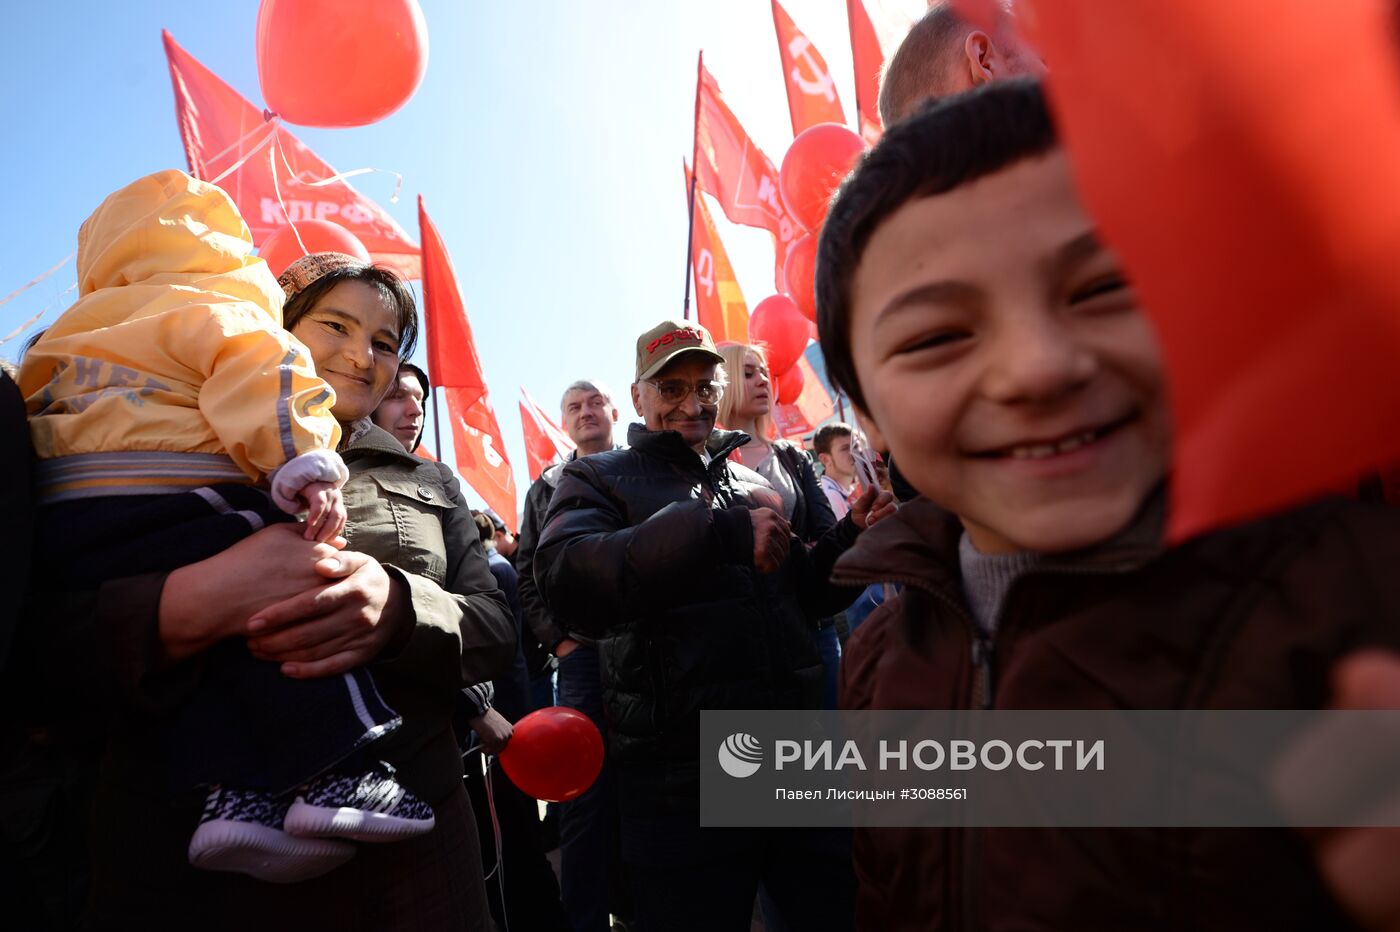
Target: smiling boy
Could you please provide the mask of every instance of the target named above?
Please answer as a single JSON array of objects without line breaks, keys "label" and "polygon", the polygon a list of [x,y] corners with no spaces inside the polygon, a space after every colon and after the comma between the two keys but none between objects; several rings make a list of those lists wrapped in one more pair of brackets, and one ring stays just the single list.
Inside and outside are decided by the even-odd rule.
[{"label": "smiling boy", "polygon": [[[902,596],[878,610],[850,641],[842,670],[843,709],[985,708],[1029,709],[1316,708],[1328,702],[1328,671],[1347,650],[1400,642],[1400,532],[1395,513],[1336,499],[1165,548],[1161,542],[1171,439],[1162,361],[1151,328],[1119,266],[1079,203],[1040,90],[1034,82],[1009,80],[944,102],[891,129],[841,189],[822,233],[817,278],[819,322],[828,368],[922,496],[866,535],[836,565],[835,580],[845,584],[903,583]],[[1350,928],[1320,879],[1303,838],[1281,830],[892,828],[856,831],[859,927],[873,929]]]}]

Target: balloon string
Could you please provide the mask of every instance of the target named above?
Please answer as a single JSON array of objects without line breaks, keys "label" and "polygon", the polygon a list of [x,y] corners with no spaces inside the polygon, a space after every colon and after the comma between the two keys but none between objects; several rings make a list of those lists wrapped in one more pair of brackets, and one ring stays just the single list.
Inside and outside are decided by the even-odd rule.
[{"label": "balloon string", "polygon": [[51,268],[32,279],[0,300],[0,305],[6,304],[13,299],[51,276],[57,272],[76,256],[76,250],[69,254]]},{"label": "balloon string", "polygon": [[281,195],[276,162],[276,157],[280,154],[284,165],[291,176],[291,169],[287,162],[279,137],[273,149],[269,149],[269,161],[275,196],[284,216],[296,239],[302,256],[310,255],[296,225]]},{"label": "balloon string", "polygon": [[337,173],[329,177],[312,181],[302,179],[297,172],[292,169],[283,150],[281,157],[289,177],[289,182],[306,187],[320,187],[343,182],[349,178],[372,173],[382,173],[394,175],[396,182],[395,187],[390,199],[390,203],[397,203],[400,197],[403,180],[402,174],[396,171],[372,167],[364,167]]},{"label": "balloon string", "polygon": [[[210,181],[211,184],[218,184],[225,178],[238,170],[264,148],[275,140],[280,140],[274,116],[271,129],[257,145],[244,154],[240,158]],[[246,136],[237,141],[234,146],[248,137]],[[274,170],[274,182],[276,181]]]},{"label": "balloon string", "polygon": [[76,282],[58,295],[56,299],[44,307],[32,317],[17,327],[7,335],[0,339],[0,345],[7,343],[23,333],[40,320],[46,313],[66,296],[78,288],[78,284]]},{"label": "balloon string", "polygon": [[[235,140],[218,153],[202,161],[206,167],[215,162],[234,149],[240,146],[259,132],[267,128],[270,122],[273,126],[272,132],[275,133],[280,119],[276,114],[265,114],[265,123],[256,126],[251,130]],[[215,183],[242,165],[248,159],[244,158],[229,169],[222,173],[211,183]],[[250,156],[257,151],[259,147],[246,154]],[[262,145],[267,144],[265,139]]]},{"label": "balloon string", "polygon": [[485,771],[485,787],[495,843],[496,862],[494,871],[500,892],[504,932],[509,932],[509,923],[506,907],[507,903],[502,851],[502,836],[498,819],[491,779],[495,763],[495,758],[487,755]]}]

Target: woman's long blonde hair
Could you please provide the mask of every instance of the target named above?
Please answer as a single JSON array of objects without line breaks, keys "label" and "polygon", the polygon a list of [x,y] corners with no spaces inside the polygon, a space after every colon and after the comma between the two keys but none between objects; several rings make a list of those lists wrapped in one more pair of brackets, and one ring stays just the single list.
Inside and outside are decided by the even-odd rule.
[{"label": "woman's long blonde hair", "polygon": [[[744,371],[747,355],[751,353],[756,356],[764,369],[768,370],[766,352],[761,344],[727,343],[718,344],[717,350],[724,359],[724,366],[729,375],[729,382],[718,407],[717,418],[720,425],[732,428],[735,420],[735,411],[748,405],[748,389]],[[760,415],[755,424],[756,440],[769,441],[774,434],[771,413],[771,405],[776,403],[777,390],[770,373],[770,414]]]}]

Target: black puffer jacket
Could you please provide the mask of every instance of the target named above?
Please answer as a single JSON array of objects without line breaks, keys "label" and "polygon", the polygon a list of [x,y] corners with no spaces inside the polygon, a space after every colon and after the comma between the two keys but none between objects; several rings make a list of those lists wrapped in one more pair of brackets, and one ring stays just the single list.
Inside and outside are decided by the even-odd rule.
[{"label": "black puffer jacket", "polygon": [[675,431],[652,432],[637,423],[629,429],[629,449],[597,454],[568,464],[553,498],[535,562],[537,585],[564,627],[598,638],[612,752],[619,765],[624,810],[640,814],[698,810],[699,711],[703,709],[817,708],[821,698],[821,666],[808,636],[814,619],[839,611],[854,595],[827,582],[832,565],[855,535],[831,534],[809,549],[794,541],[788,560],[776,574],[761,574],[753,567],[752,492],[771,487],[759,474],[727,460],[728,454],[750,440],[743,432],[714,431],[707,449],[713,458],[707,468]]}]

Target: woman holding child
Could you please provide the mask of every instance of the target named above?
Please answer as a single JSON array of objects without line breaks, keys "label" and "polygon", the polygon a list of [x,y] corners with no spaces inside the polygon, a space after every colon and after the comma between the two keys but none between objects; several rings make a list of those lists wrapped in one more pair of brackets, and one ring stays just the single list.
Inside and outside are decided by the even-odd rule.
[{"label": "woman holding child", "polygon": [[[166,927],[247,928],[251,922],[322,929],[490,928],[476,827],[465,796],[450,714],[460,688],[503,673],[513,658],[516,632],[504,600],[496,589],[456,481],[441,465],[412,457],[370,418],[414,344],[418,320],[411,293],[398,277],[345,256],[322,254],[301,259],[282,276],[285,327],[309,350],[316,372],[336,393],[331,413],[342,429],[338,452],[351,473],[342,490],[348,518],[344,549],[305,539],[299,524],[275,523],[204,560],[167,572],[108,580],[93,594],[46,593],[53,619],[40,655],[62,663],[71,703],[110,714],[110,740],[102,764],[93,824],[91,923],[95,928]],[[402,718],[401,726],[371,743],[366,757],[383,763],[384,785],[422,801],[430,830],[386,844],[352,844],[375,839],[349,832],[329,840],[345,849],[343,862],[314,879],[272,884],[235,872],[196,870],[186,852],[207,794],[172,792],[166,785],[168,762],[150,736],[200,689],[211,650],[241,639],[258,660],[280,665],[283,677],[310,681],[368,668],[385,703]],[[396,806],[351,783],[334,790],[355,800],[361,820]],[[321,807],[328,819],[345,812],[338,801]],[[229,821],[253,818],[233,811]]]}]

